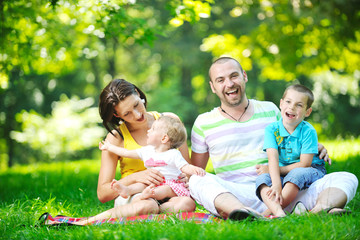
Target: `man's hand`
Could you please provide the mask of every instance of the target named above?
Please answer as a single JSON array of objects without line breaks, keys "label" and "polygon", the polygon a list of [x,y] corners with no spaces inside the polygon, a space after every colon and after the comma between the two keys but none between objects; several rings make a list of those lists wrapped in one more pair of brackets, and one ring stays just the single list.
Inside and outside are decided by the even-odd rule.
[{"label": "man's hand", "polygon": [[325,160],[323,161],[328,162],[329,165],[331,165],[331,160],[329,156],[326,148],[322,144],[318,143],[319,158]]}]

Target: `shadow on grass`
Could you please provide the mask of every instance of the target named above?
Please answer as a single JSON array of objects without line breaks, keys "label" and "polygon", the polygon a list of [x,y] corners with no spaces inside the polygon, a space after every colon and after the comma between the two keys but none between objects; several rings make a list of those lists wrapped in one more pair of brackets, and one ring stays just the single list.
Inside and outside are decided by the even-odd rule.
[{"label": "shadow on grass", "polygon": [[351,156],[345,160],[339,161],[335,159],[332,160],[332,164],[326,166],[328,173],[333,172],[344,171],[352,173],[356,175],[359,180],[360,176],[360,155],[354,155],[356,156]]},{"label": "shadow on grass", "polygon": [[98,202],[96,192],[98,176],[98,172],[89,167],[86,163],[88,161],[79,161],[79,162],[48,164],[40,164],[35,167],[24,168],[24,167],[15,168],[9,171],[0,174],[0,188],[2,193],[7,193],[0,195],[0,200],[3,204],[12,203],[17,199],[34,199],[38,198],[43,199],[47,199],[51,196],[55,196],[60,201],[83,201],[86,199],[94,199],[94,202]]},{"label": "shadow on grass", "polygon": [[50,195],[56,196],[60,199],[77,199],[82,200],[89,197],[96,198],[97,174],[92,174],[84,176],[84,174],[78,175],[64,172],[62,173],[46,172],[40,171],[35,174],[19,174],[11,173],[0,176],[0,180],[1,192],[5,192],[7,194],[1,194],[0,198],[2,202],[12,202],[16,199],[23,199],[42,198],[46,198]]},{"label": "shadow on grass", "polygon": [[[332,161],[332,165],[328,166],[327,165],[327,170],[329,173],[332,172],[344,171],[352,173],[360,180],[360,155],[354,155],[356,156],[351,156],[345,160],[343,161],[336,161],[336,159]],[[356,193],[356,194],[354,198],[351,202],[349,202],[347,206],[354,212],[358,213],[360,208],[360,197],[359,186]]]}]

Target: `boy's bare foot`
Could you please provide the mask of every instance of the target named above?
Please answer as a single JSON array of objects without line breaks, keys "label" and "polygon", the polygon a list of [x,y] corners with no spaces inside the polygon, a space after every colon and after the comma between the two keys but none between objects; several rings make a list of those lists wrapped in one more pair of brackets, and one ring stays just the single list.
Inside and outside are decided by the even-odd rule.
[{"label": "boy's bare foot", "polygon": [[129,194],[129,190],[127,186],[123,185],[116,180],[114,178],[111,184],[111,188],[119,193],[121,197],[126,198],[128,198]]},{"label": "boy's bare foot", "polygon": [[153,197],[155,193],[154,192],[155,187],[152,185],[151,185],[147,187],[142,191],[140,198],[141,196],[141,199],[145,200],[146,199]]}]

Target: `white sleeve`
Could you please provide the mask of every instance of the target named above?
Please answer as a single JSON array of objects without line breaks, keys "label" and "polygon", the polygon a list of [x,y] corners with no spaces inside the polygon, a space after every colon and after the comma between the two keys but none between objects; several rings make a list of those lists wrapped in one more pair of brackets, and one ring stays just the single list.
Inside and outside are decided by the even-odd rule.
[{"label": "white sleeve", "polygon": [[174,163],[176,167],[176,168],[180,170],[182,167],[188,164],[189,164],[183,157],[180,151],[174,149],[173,154],[172,152],[173,158]]},{"label": "white sleeve", "polygon": [[142,161],[145,161],[143,160],[147,157],[145,156],[152,152],[152,148],[154,147],[150,146],[146,146],[144,147],[143,147],[136,149],[136,151]]}]

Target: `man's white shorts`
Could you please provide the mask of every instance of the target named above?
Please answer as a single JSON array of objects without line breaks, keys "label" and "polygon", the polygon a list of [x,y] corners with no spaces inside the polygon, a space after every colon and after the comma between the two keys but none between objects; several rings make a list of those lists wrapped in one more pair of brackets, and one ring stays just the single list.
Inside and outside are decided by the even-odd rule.
[{"label": "man's white shorts", "polygon": [[[219,215],[214,205],[214,201],[217,196],[223,193],[231,193],[238,198],[240,202],[246,206],[250,207],[259,212],[263,212],[267,207],[258,198],[255,193],[255,182],[236,183],[223,180],[215,175],[207,173],[206,176],[202,177],[194,175],[190,178],[189,184],[191,196],[200,204],[204,206],[207,210],[216,215]],[[311,209],[315,206],[318,195],[325,189],[331,187],[338,188],[344,191],[347,196],[347,203],[352,200],[355,195],[358,184],[358,180],[355,175],[347,172],[334,172],[326,175],[312,184],[309,188],[299,192],[296,198],[285,210],[289,212],[297,201],[302,201],[307,208]]]}]

